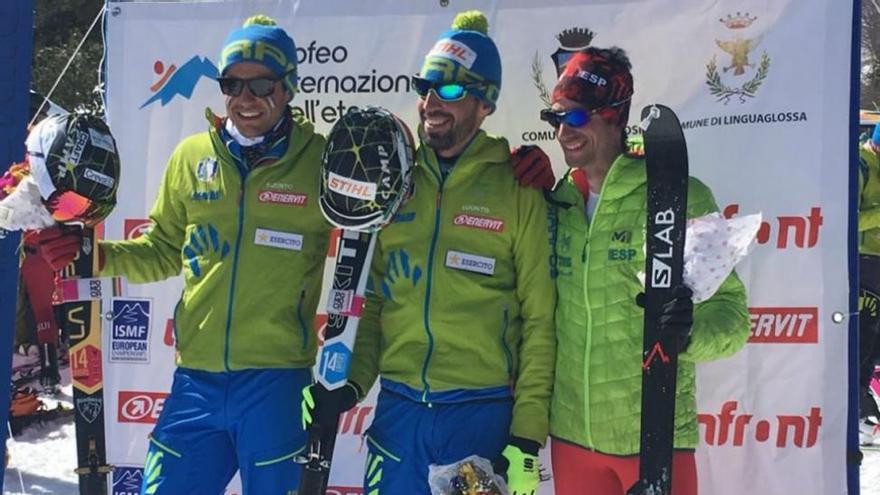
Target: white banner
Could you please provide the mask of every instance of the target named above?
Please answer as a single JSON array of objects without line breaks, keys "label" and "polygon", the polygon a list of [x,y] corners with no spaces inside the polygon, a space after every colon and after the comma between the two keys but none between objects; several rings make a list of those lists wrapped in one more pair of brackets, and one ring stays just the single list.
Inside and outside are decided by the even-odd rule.
[{"label": "white banner", "polygon": [[[629,125],[634,129],[642,106],[656,101],[675,108],[686,128],[692,173],[711,187],[725,216],[764,213],[757,248],[737,270],[748,286],[753,325],[751,342],[734,357],[699,367],[700,447],[697,454],[701,494],[823,495],[846,492],[846,395],[849,297],[847,219],[852,4],[836,0],[634,0],[627,2],[543,1],[541,8],[525,0],[468,1],[344,0],[306,2],[278,0],[270,2],[112,3],[107,27],[109,119],[122,154],[123,170],[119,206],[106,224],[108,239],[132,238],[142,229],[168,156],[181,137],[206,130],[205,106],[223,114],[223,100],[214,80],[217,59],[225,34],[255,12],[270,15],[291,33],[298,45],[300,90],[292,103],[326,133],[348,105],[383,105],[417,128],[416,97],[407,80],[420,69],[423,57],[459,10],[478,8],[485,12],[502,57],[504,74],[498,110],[485,121],[484,129],[508,137],[512,145],[535,142],[549,152],[559,173],[565,166],[551,128],[537,118],[556,75],[549,56],[557,47],[556,34],[570,27],[587,27],[595,33],[594,46],[623,46],[632,60],[635,89]],[[150,299],[148,350],[124,354],[129,358],[105,363],[109,463],[122,467],[114,477],[114,494],[125,494],[123,482],[137,479],[150,433],[170,384],[173,368],[172,312],[182,286],[179,278],[164,283],[129,286],[131,294]],[[359,494],[365,450],[360,439],[372,416],[372,398],[343,417],[329,494]],[[544,483],[541,494],[552,494],[552,484]],[[832,319],[836,312],[846,317],[840,324]]]}]

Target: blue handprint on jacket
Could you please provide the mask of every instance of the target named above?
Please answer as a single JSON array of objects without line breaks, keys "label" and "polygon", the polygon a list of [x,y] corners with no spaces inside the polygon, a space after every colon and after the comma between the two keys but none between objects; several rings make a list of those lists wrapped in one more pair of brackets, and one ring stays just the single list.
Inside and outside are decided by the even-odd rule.
[{"label": "blue handprint on jacket", "polygon": [[228,242],[224,240],[221,246],[216,228],[212,225],[208,223],[207,228],[204,225],[200,224],[195,226],[189,233],[188,239],[182,249],[188,265],[194,277],[200,277],[202,273],[198,258],[200,256],[207,258],[216,258],[219,253],[219,259],[224,259],[230,250],[230,246]]}]

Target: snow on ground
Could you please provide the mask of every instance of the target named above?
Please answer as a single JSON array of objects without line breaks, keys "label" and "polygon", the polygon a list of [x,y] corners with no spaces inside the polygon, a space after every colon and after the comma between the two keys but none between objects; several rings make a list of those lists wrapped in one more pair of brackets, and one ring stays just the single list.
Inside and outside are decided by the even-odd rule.
[{"label": "snow on ground", "polygon": [[[72,416],[41,425],[29,427],[23,434],[9,443],[11,459],[5,474],[3,495],[78,495],[77,476],[72,472],[76,465],[75,434]],[[860,477],[861,495],[880,495],[880,444],[877,450],[865,450]],[[70,405],[71,390],[68,384],[57,399]],[[46,399],[47,405],[55,405]]]}]

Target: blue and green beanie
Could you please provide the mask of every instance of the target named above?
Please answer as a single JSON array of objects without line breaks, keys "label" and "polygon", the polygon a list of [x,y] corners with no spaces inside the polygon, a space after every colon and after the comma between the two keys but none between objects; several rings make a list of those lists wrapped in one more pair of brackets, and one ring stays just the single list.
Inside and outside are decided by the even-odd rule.
[{"label": "blue and green beanie", "polygon": [[488,21],[482,12],[474,10],[459,13],[453,21],[451,28],[442,34],[426,56],[419,77],[437,82],[455,82],[465,85],[477,83],[486,84],[483,88],[469,91],[470,93],[489,104],[494,108],[500,93],[502,72],[500,56],[496,45],[488,35]]},{"label": "blue and green beanie", "polygon": [[297,74],[297,53],[294,41],[282,28],[278,26],[275,20],[265,15],[256,15],[247,19],[241,27],[233,30],[226,37],[220,57],[218,67],[221,77],[231,65],[241,62],[253,62],[263,64],[279,77],[283,77],[285,86],[292,94],[296,92],[298,79]]}]

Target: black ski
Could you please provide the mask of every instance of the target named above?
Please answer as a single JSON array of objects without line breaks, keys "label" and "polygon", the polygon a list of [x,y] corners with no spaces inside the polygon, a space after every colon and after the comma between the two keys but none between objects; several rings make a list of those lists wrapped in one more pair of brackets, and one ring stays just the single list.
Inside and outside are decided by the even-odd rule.
[{"label": "black ski", "polygon": [[672,289],[682,283],[687,199],[688,166],[686,142],[678,119],[671,109],[662,105],[651,105],[642,110],[642,121],[648,124],[644,132],[647,178],[646,264],[644,332],[642,375],[641,424],[639,480],[627,491],[627,495],[670,495],[671,483],[678,347],[675,337],[664,337],[659,333],[658,318],[662,306],[671,296]]},{"label": "black ski", "polygon": [[113,290],[98,279],[92,277],[98,272],[96,236],[93,229],[85,228],[83,232],[83,240],[81,249],[74,261],[62,271],[63,280],[59,289],[65,302],[62,307],[63,315],[62,321],[70,340],[70,369],[73,392],[78,466],[75,471],[79,476],[79,495],[106,495],[108,491],[107,475],[113,469],[107,464],[105,430],[101,340],[102,311],[102,299],[108,300]]},{"label": "black ski", "polygon": [[[322,301],[326,301],[326,306],[318,309],[327,311],[327,321],[324,333],[324,341],[319,354],[316,381],[329,390],[337,389],[347,384],[348,370],[352,354],[377,233],[344,229],[332,231],[331,246],[327,256]],[[340,415],[324,416],[318,414],[309,429],[304,455],[300,461],[303,465],[298,494],[303,495],[323,495],[327,488]],[[332,267],[332,271],[327,273],[327,267]]]}]

